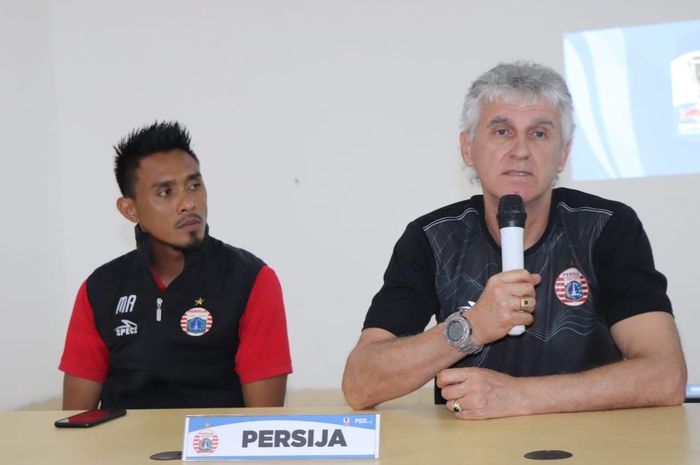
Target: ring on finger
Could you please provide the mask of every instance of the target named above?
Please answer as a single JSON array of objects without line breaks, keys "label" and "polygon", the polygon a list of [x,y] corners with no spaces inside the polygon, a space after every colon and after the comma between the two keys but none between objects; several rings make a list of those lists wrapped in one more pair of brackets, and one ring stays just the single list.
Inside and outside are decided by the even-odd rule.
[{"label": "ring on finger", "polygon": [[529,308],[532,302],[532,298],[528,297],[521,297],[520,300],[520,310],[523,311]]},{"label": "ring on finger", "polygon": [[452,407],[452,411],[455,413],[458,413],[462,411],[462,408],[460,403],[458,402],[460,401],[455,400],[453,403]]}]

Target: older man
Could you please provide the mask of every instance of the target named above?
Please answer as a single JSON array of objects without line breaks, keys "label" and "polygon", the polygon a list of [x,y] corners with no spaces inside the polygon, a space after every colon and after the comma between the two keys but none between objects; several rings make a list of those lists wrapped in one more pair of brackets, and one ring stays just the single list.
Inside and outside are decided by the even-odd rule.
[{"label": "older man", "polygon": [[[410,223],[397,243],[384,277],[384,285],[372,301],[358,344],[348,358],[342,386],[347,400],[353,408],[365,408],[407,394],[436,377],[436,402],[443,402],[460,419],[476,419],[546,413],[676,404],[683,402],[687,371],[663,276],[655,269],[649,242],[635,211],[623,204],[570,189],[552,187],[570,152],[573,129],[572,100],[563,78],[553,70],[536,64],[519,62],[497,66],[475,80],[465,100],[460,146],[463,160],[479,176],[483,194],[439,209]],[[525,269],[502,272],[499,227],[497,217],[499,199],[508,193],[522,196],[527,215],[524,233]],[[517,337],[507,335],[514,325],[526,325],[525,333]],[[425,331],[432,314],[439,324]]]}]

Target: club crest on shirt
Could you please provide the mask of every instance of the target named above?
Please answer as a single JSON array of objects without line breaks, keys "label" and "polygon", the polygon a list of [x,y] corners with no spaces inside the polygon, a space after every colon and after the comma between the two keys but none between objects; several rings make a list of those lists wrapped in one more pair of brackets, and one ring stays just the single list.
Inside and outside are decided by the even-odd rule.
[{"label": "club crest on shirt", "polygon": [[182,331],[191,336],[200,336],[206,334],[211,329],[213,322],[212,314],[206,309],[199,307],[188,309],[182,316],[180,322]]},{"label": "club crest on shirt", "polygon": [[555,291],[556,295],[561,302],[568,306],[580,306],[588,300],[589,290],[588,282],[585,276],[575,267],[571,267],[560,273],[555,282]]},{"label": "club crest on shirt", "polygon": [[215,452],[218,447],[219,440],[217,435],[214,431],[208,430],[204,430],[199,432],[194,436],[193,441],[193,448],[197,454],[211,454]]}]

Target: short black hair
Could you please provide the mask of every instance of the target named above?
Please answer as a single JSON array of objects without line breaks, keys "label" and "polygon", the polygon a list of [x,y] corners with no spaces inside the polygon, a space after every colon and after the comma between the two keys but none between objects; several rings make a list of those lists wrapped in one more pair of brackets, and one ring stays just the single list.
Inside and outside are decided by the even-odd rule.
[{"label": "short black hair", "polygon": [[114,147],[116,154],[114,158],[114,171],[119,188],[123,196],[134,198],[135,192],[136,172],[142,159],[159,152],[166,152],[174,150],[181,150],[192,156],[198,164],[199,160],[190,147],[190,136],[188,130],[177,121],[163,122],[157,121],[150,125],[135,129],[117,143]]}]

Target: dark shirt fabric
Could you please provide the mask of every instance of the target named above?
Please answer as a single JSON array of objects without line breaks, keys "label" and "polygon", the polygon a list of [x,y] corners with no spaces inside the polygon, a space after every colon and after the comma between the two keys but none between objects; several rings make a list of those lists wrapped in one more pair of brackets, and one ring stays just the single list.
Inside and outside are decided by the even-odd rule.
[{"label": "dark shirt fabric", "polygon": [[[542,238],[525,252],[524,262],[526,270],[542,275],[542,281],[536,288],[537,303],[533,322],[522,336],[507,336],[488,345],[478,354],[466,356],[454,365],[488,368],[515,376],[536,376],[578,372],[620,360],[622,356],[610,335],[610,327],[623,319],[649,311],[673,312],[666,290],[666,278],[655,269],[649,241],[635,212],[626,205],[571,189],[557,188],[553,192],[549,221]],[[384,284],[373,300],[365,320],[364,328],[383,328],[399,337],[421,333],[433,315],[439,323],[461,306],[470,306],[477,301],[489,278],[501,271],[501,250],[487,230],[482,195],[441,208],[410,223],[396,245],[384,277]],[[444,401],[436,391],[436,403]]]},{"label": "dark shirt fabric", "polygon": [[[226,407],[243,406],[241,382],[232,367],[238,344],[238,327],[255,279],[264,262],[248,252],[228,245],[207,235],[200,247],[185,252],[185,269],[162,293],[152,275],[147,235],[139,232],[137,227],[137,249],[98,268],[87,280],[87,293],[93,309],[97,329],[109,351],[110,371],[103,385],[101,407],[143,408]],[[125,296],[135,296],[133,307],[120,307],[118,303]],[[208,314],[201,311],[202,318],[187,322],[186,315],[195,316],[198,308],[204,308]],[[128,320],[135,331],[118,330],[125,325],[123,320]],[[159,322],[157,307],[161,307]]]}]

